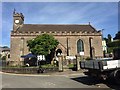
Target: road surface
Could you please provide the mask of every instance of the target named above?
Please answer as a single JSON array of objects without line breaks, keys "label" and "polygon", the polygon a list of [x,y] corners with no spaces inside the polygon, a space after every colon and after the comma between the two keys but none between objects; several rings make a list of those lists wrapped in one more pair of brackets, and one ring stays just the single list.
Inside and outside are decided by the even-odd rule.
[{"label": "road surface", "polygon": [[112,84],[113,85],[105,83],[104,83],[99,80],[95,79],[96,78],[91,78],[86,76],[81,73],[78,75],[79,74],[69,75],[21,75],[11,74],[1,73],[2,77],[2,88],[105,88],[120,89],[120,86]]}]

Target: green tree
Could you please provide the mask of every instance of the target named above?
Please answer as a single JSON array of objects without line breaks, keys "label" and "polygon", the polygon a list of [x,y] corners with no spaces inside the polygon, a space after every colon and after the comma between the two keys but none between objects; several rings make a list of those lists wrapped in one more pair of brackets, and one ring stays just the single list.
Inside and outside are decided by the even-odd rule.
[{"label": "green tree", "polygon": [[118,32],[115,36],[114,40],[119,39],[120,41],[120,31],[118,31]]},{"label": "green tree", "polygon": [[110,43],[112,38],[112,37],[109,33],[108,35],[108,43]]},{"label": "green tree", "polygon": [[44,34],[42,35],[40,35],[35,38],[31,40],[27,41],[27,45],[29,48],[29,49],[33,54],[38,55],[43,55],[48,56],[46,55],[50,54],[51,51],[56,48],[59,43],[52,35]]},{"label": "green tree", "polygon": [[110,43],[112,38],[113,37],[109,34],[108,33],[107,38],[105,36],[104,40],[106,41],[106,44]]},{"label": "green tree", "polygon": [[109,53],[113,52],[114,49],[119,48],[120,48],[120,32],[118,32],[115,37],[113,42],[111,42],[111,38],[112,38],[110,34],[108,34],[108,38],[107,42],[108,52]]},{"label": "green tree", "polygon": [[3,46],[3,48],[10,48],[7,46]]},{"label": "green tree", "polygon": [[111,47],[116,47],[116,48],[120,47],[120,40],[118,40],[108,43],[108,45],[106,46]]},{"label": "green tree", "polygon": [[104,40],[106,41],[106,45],[108,42],[108,38],[105,37]]},{"label": "green tree", "polygon": [[118,41],[114,41],[107,44],[108,49],[108,53],[114,52],[112,51],[115,49],[120,48],[120,40],[116,40]]}]

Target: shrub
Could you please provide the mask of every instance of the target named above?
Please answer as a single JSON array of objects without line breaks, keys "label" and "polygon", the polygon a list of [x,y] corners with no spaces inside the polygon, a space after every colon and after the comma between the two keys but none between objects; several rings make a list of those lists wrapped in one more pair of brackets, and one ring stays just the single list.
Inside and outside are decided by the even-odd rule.
[{"label": "shrub", "polygon": [[88,57],[84,60],[92,60],[90,59],[92,58]]}]

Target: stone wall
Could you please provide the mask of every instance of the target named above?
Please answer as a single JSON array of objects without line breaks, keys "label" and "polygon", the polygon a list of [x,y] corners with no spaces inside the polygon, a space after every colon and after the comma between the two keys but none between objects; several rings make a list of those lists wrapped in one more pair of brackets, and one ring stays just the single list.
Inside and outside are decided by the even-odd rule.
[{"label": "stone wall", "polygon": [[[90,57],[90,51],[89,38],[92,38],[92,45],[95,49],[95,57],[101,57],[103,56],[102,47],[102,42],[101,33],[99,32],[95,33],[97,32],[92,33],[91,31],[91,33],[83,32],[73,32],[75,33],[70,32],[66,33],[68,32],[58,32],[60,33],[53,32],[49,32],[49,34],[55,35],[54,36],[60,43],[60,45],[56,48],[58,49],[62,49],[62,54],[66,55],[67,53],[66,49],[67,47],[67,37],[68,39],[69,55],[74,55],[74,57],[77,53],[77,42],[80,38],[83,41],[84,45],[84,53],[85,53],[84,57]],[[34,38],[38,35],[44,34],[41,32],[11,32],[11,52],[10,50],[11,55],[10,59],[11,61],[15,61],[17,63],[13,63],[13,65],[17,65],[24,60],[21,57],[20,59],[21,55],[25,55],[29,53],[28,46],[27,48],[27,43],[25,43],[29,40]],[[46,33],[45,31],[44,33]]]}]

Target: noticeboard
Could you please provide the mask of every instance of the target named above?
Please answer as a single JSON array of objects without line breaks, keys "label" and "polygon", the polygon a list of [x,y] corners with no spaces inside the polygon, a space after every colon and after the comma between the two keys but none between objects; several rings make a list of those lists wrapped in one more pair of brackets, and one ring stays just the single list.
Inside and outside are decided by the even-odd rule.
[{"label": "noticeboard", "polygon": [[37,58],[37,60],[42,61],[42,60],[45,61],[45,55],[38,55]]},{"label": "noticeboard", "polygon": [[84,54],[84,52],[79,52],[79,53],[82,57]]}]

